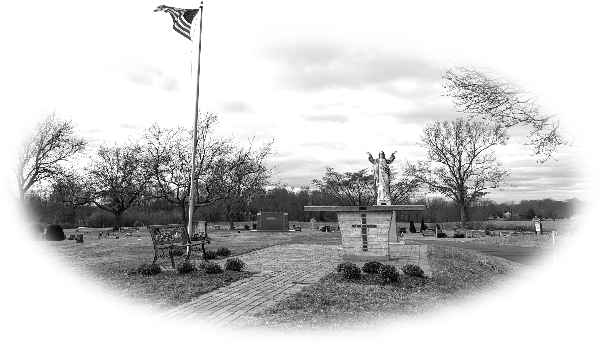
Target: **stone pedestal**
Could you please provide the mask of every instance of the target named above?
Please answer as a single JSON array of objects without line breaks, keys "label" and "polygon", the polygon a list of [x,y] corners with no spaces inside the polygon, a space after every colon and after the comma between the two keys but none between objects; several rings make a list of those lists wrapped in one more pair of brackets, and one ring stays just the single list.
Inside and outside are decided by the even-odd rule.
[{"label": "stone pedestal", "polygon": [[425,210],[425,207],[421,205],[377,205],[375,206],[304,206],[305,211],[318,211],[337,212],[338,224],[342,235],[343,255],[343,260],[386,261],[390,259],[389,246],[389,241],[397,242],[395,212],[405,210]]}]

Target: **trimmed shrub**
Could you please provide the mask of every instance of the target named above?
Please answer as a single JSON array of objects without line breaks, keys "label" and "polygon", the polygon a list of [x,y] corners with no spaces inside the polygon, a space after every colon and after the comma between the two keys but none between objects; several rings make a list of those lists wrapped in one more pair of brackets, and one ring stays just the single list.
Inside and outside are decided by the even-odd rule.
[{"label": "trimmed shrub", "polygon": [[378,273],[379,269],[383,264],[379,262],[375,261],[372,261],[365,263],[362,268],[362,271],[365,273],[370,274],[374,274]]},{"label": "trimmed shrub", "polygon": [[437,238],[445,238],[447,237],[446,233],[438,232],[437,234]]},{"label": "trimmed shrub", "polygon": [[465,234],[455,234],[454,233],[453,238],[465,238]]},{"label": "trimmed shrub", "polygon": [[226,257],[231,255],[231,251],[227,248],[225,247],[221,247],[216,251],[216,255],[221,256],[222,256]]},{"label": "trimmed shrub", "polygon": [[226,270],[237,271],[242,271],[245,266],[244,262],[238,258],[231,258],[226,260],[225,267]]},{"label": "trimmed shrub", "polygon": [[216,259],[217,257],[217,251],[211,250],[205,250],[205,256],[204,258],[208,260],[212,259]]},{"label": "trimmed shrub", "polygon": [[400,275],[400,274],[396,268],[392,265],[385,265],[381,264],[383,265],[379,268],[379,274],[384,281],[394,282],[398,280]]},{"label": "trimmed shrub", "polygon": [[191,262],[187,260],[183,260],[185,261],[181,261],[177,266],[177,269],[178,273],[183,274],[195,271],[196,269],[195,265]]},{"label": "trimmed shrub", "polygon": [[63,229],[60,225],[49,225],[46,231],[46,240],[49,241],[61,241],[66,239]]},{"label": "trimmed shrub", "polygon": [[408,264],[402,267],[402,271],[405,275],[410,276],[420,277],[424,277],[424,272],[418,265]]},{"label": "trimmed shrub", "polygon": [[336,270],[339,274],[340,273],[342,272],[344,267],[347,265],[353,265],[353,263],[349,262],[342,262],[337,265]]},{"label": "trimmed shrub", "polygon": [[416,233],[416,228],[414,224],[414,221],[412,220],[410,220],[409,228],[409,232],[412,233]]},{"label": "trimmed shrub", "polygon": [[223,272],[223,271],[220,265],[219,265],[215,263],[209,262],[203,265],[206,273],[211,274],[218,274]]},{"label": "trimmed shrub", "polygon": [[38,223],[33,223],[28,226],[27,227],[23,233],[23,242],[36,242],[39,234],[44,233],[44,227]]},{"label": "trimmed shrub", "polygon": [[360,268],[353,263],[348,262],[348,263],[344,265],[341,271],[342,276],[346,279],[360,279],[361,272]]},{"label": "trimmed shrub", "polygon": [[181,256],[186,252],[182,249],[180,248],[176,248],[172,250],[171,251],[174,257],[175,256]]},{"label": "trimmed shrub", "polygon": [[159,265],[155,264],[142,264],[137,270],[137,272],[141,274],[146,276],[155,275],[161,272],[161,268]]}]

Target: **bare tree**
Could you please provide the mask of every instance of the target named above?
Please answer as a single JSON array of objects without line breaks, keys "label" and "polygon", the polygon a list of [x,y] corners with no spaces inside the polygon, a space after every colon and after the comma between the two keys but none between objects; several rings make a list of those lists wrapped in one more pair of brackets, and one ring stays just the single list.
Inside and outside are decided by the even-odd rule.
[{"label": "bare tree", "polygon": [[248,207],[251,200],[262,190],[266,187],[273,171],[267,167],[265,163],[268,156],[271,154],[273,141],[269,141],[257,149],[253,149],[253,141],[246,147],[238,147],[231,156],[227,156],[223,157],[215,170],[216,184],[220,189],[221,194],[226,195],[225,202],[230,222],[230,227],[233,228],[233,218],[235,214]]},{"label": "bare tree", "polygon": [[496,158],[492,148],[497,145],[505,145],[508,139],[505,128],[498,124],[490,126],[482,122],[470,121],[460,118],[452,122],[437,122],[425,126],[418,145],[427,149],[429,160],[425,161],[421,160],[414,164],[407,162],[405,173],[428,187],[431,192],[440,193],[451,199],[460,206],[461,216],[461,225],[464,229],[467,218],[467,208],[472,202],[489,193],[488,189],[500,187],[509,173]]},{"label": "bare tree", "polygon": [[[204,113],[199,120],[197,129],[198,139],[195,175],[194,173],[195,190],[194,211],[201,207],[210,205],[220,200],[225,200],[236,195],[240,197],[258,180],[262,180],[267,170],[264,165],[265,158],[271,153],[272,141],[257,149],[251,144],[245,148],[229,139],[225,139],[215,135],[214,129],[218,122],[217,116],[212,113]],[[146,150],[151,162],[152,182],[157,192],[157,196],[177,206],[180,210],[182,219],[185,223],[188,219],[188,214],[193,132],[182,128],[163,128],[156,124],[147,130],[144,136]]]},{"label": "bare tree", "polygon": [[533,148],[533,155],[539,156],[538,162],[542,163],[550,159],[560,146],[570,144],[565,137],[564,133],[560,130],[560,121],[554,116],[545,116],[540,113],[540,107],[535,96],[523,87],[519,86],[494,72],[488,69],[467,64],[460,64],[454,70],[448,69],[442,77],[447,81],[443,86],[447,92],[447,96],[452,97],[457,111],[465,113],[499,124],[507,128],[522,125],[530,127],[529,143]]},{"label": "bare tree", "polygon": [[89,191],[90,201],[98,207],[114,214],[115,218],[112,229],[117,230],[121,227],[122,215],[136,200],[142,194],[149,179],[149,169],[140,144],[131,142],[120,146],[116,145],[111,147],[101,145],[86,170],[86,186]]},{"label": "bare tree", "polygon": [[[360,206],[376,204],[376,194],[375,183],[372,174],[366,169],[362,169],[356,172],[337,173],[332,167],[326,167],[326,173],[322,180],[313,179],[313,184],[322,192],[332,198],[340,205],[362,205]],[[418,182],[413,178],[398,178],[398,174],[392,167],[392,172],[390,178],[390,196],[392,204],[398,204],[406,199],[415,191],[418,186]]]},{"label": "bare tree", "polygon": [[17,153],[17,157],[14,166],[14,172],[17,184],[18,198],[22,203],[25,199],[25,195],[30,188],[37,183],[44,180],[48,180],[60,174],[64,168],[63,164],[78,153],[82,152],[86,145],[86,141],[82,138],[75,136],[75,126],[72,121],[60,119],[54,112],[44,117],[34,125],[32,129],[22,140]]},{"label": "bare tree", "polygon": [[361,206],[373,204],[375,197],[374,181],[372,176],[366,169],[362,169],[356,172],[337,173],[332,167],[327,166],[325,175],[321,181],[316,179],[312,182],[322,193],[326,194],[335,200],[339,205],[350,206],[360,205]]}]

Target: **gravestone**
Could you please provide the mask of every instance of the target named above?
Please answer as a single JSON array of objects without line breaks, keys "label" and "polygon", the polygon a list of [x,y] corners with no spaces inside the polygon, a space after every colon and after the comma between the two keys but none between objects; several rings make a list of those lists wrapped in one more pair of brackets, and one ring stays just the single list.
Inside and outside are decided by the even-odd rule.
[{"label": "gravestone", "polygon": [[257,213],[257,231],[289,231],[288,213],[272,212]]},{"label": "gravestone", "polygon": [[83,234],[79,233],[81,234],[77,234],[75,237],[76,243],[82,243],[84,242],[83,238]]},{"label": "gravestone", "polygon": [[539,235],[543,234],[542,233],[542,228],[541,221],[537,216],[532,219],[532,220],[534,224],[536,234]]},{"label": "gravestone", "polygon": [[318,230],[318,227],[316,219],[312,218],[310,220],[311,226],[311,230]]}]

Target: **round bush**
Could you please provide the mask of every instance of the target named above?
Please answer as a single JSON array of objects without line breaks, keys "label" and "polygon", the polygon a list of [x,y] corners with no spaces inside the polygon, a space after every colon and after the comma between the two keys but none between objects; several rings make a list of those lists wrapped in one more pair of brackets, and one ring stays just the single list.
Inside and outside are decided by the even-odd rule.
[{"label": "round bush", "polygon": [[244,262],[238,258],[232,258],[227,260],[225,264],[225,268],[226,270],[237,271],[242,271],[245,266]]},{"label": "round bush", "polygon": [[38,223],[33,223],[28,226],[27,227],[23,233],[23,242],[33,242],[37,241],[38,234],[44,233],[44,227]]},{"label": "round bush", "polygon": [[217,252],[212,250],[205,250],[205,254],[204,258],[208,260],[211,259],[216,259],[217,257]]},{"label": "round bush", "polygon": [[221,266],[215,263],[209,262],[204,265],[206,273],[211,274],[218,274],[223,272]]},{"label": "round bush", "polygon": [[216,255],[226,257],[231,255],[231,251],[227,248],[225,247],[221,247],[216,251]]},{"label": "round bush", "polygon": [[65,240],[65,235],[63,229],[60,225],[49,225],[46,231],[46,240],[49,241],[60,241]]},{"label": "round bush", "polygon": [[424,277],[424,272],[418,265],[408,264],[402,267],[402,269],[403,273],[408,276],[423,277]]},{"label": "round bush", "polygon": [[372,261],[365,263],[362,268],[362,271],[365,273],[370,274],[374,274],[378,273],[379,269],[382,265],[382,263],[375,261]]},{"label": "round bush", "polygon": [[359,279],[361,274],[361,270],[356,265],[352,263],[347,263],[349,264],[344,265],[341,272],[342,276],[346,279]]},{"label": "round bush", "polygon": [[386,281],[389,281],[394,282],[398,280],[400,275],[397,269],[392,265],[385,265],[381,264],[383,265],[379,268],[379,273],[382,279]]},{"label": "round bush", "polygon": [[193,263],[187,260],[183,260],[185,261],[181,261],[177,266],[177,271],[181,274],[183,274],[195,271],[197,269],[196,268]]},{"label": "round bush", "polygon": [[176,248],[172,250],[171,251],[172,255],[175,256],[181,256],[186,252],[182,249],[180,248]]},{"label": "round bush", "polygon": [[339,274],[340,273],[342,272],[344,267],[348,265],[353,265],[353,263],[349,262],[343,262],[339,264],[338,264],[336,268],[336,270]]},{"label": "round bush", "polygon": [[142,264],[137,270],[137,272],[141,274],[146,276],[155,275],[161,272],[161,268],[159,265],[155,264]]}]

